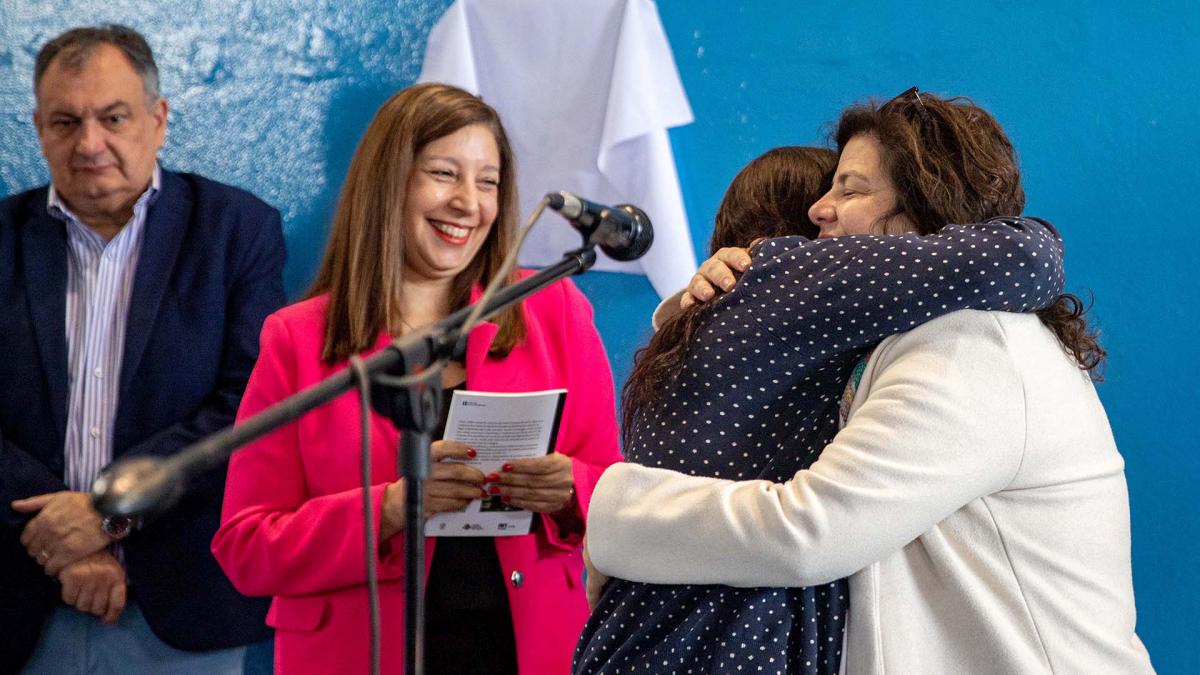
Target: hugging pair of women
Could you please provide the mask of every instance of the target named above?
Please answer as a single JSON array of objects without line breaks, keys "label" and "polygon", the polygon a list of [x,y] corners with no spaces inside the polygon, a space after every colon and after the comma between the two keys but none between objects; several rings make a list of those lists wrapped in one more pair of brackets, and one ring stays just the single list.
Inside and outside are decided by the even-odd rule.
[{"label": "hugging pair of women", "polygon": [[[498,391],[568,388],[556,452],[486,475],[462,463],[472,448],[437,440],[426,500],[431,513],[459,509],[472,499],[489,494],[539,514],[531,535],[430,543],[428,661],[431,672],[852,672],[1149,672],[1150,662],[1134,631],[1128,509],[1122,465],[1090,378],[1104,358],[1075,297],[1063,294],[1062,241],[1048,222],[1022,217],[1024,197],[1012,145],[993,117],[972,102],[910,91],[886,103],[851,106],[837,124],[837,150],[779,149],[756,160],[734,180],[717,218],[713,255],[641,355],[624,390],[621,462],[610,372],[585,298],[566,280],[471,333],[464,356],[443,370],[444,385]],[[350,166],[321,273],[308,299],[267,319],[261,356],[241,407],[245,417],[344,366],[348,357],[445,316],[473,299],[511,244],[516,217],[513,155],[498,116],[478,98],[445,85],[419,85],[393,96],[372,122]],[[275,595],[276,666],[287,673],[364,668],[368,652],[360,488],[354,460],[356,405],[349,397],[258,442],[233,457],[215,554],[240,591]],[[385,628],[401,623],[403,482],[394,475],[395,431],[377,419],[372,477]],[[581,581],[585,530],[595,606],[589,618]],[[384,641],[383,669],[398,672],[404,657],[399,639]]]}]

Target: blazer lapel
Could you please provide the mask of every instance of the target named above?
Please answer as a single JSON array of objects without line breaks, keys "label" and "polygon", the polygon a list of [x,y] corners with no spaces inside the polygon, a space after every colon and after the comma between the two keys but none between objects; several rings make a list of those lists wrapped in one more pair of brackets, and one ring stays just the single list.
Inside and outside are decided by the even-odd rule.
[{"label": "blazer lapel", "polygon": [[44,206],[46,200],[44,196],[33,202],[39,205],[37,215],[29,221],[23,233],[24,269],[27,285],[26,290],[35,336],[47,381],[56,427],[61,435],[66,425],[68,393],[68,360],[65,327],[67,267],[67,242],[65,225],[47,213]]},{"label": "blazer lapel", "polygon": [[161,191],[148,213],[128,311],[124,352],[122,361],[119,400],[124,400],[144,352],[164,295],[172,279],[172,274],[186,232],[191,205],[191,197],[182,179],[170,172],[163,170]]},{"label": "blazer lapel", "polygon": [[492,344],[499,330],[498,324],[486,321],[481,323],[473,329],[468,337],[465,364],[467,374],[468,386],[474,386],[475,377],[485,362]]}]

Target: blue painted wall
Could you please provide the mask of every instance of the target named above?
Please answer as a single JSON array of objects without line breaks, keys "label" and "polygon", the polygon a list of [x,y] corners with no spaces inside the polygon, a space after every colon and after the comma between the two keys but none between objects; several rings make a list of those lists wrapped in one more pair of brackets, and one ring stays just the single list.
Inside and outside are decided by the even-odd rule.
[{"label": "blue painted wall", "polygon": [[[1200,262],[1195,230],[1200,214],[1195,192],[1200,183],[1200,4],[1176,0],[1138,7],[1106,0],[1087,6],[1056,0],[1036,6],[999,0],[970,7],[956,2],[880,3],[874,6],[738,0],[731,2],[663,2],[659,8],[698,121],[672,133],[686,203],[701,258],[724,186],[747,160],[774,145],[818,143],[842,106],[867,95],[888,97],[914,84],[939,93],[969,95],[998,115],[1020,150],[1031,212],[1057,223],[1067,239],[1069,284],[1074,292],[1095,292],[1095,315],[1112,358],[1101,391],[1127,464],[1133,510],[1135,579],[1141,634],[1162,673],[1200,672],[1193,634],[1200,621],[1200,585],[1191,569],[1200,558],[1200,512],[1193,487],[1200,481],[1200,446],[1193,434],[1200,397],[1200,366],[1191,349],[1198,340],[1200,297],[1191,274]],[[450,0],[269,1],[250,3],[113,0],[103,3],[50,0],[0,0],[0,195],[35,185],[47,179],[30,118],[32,58],[41,42],[71,25],[109,21],[125,22],[144,31],[156,50],[173,110],[165,164],[250,188],[283,210],[290,253],[286,284],[293,294],[304,288],[318,260],[330,209],[357,138],[380,102],[417,76],[426,34]],[[647,330],[632,317],[647,316],[657,300],[643,278],[594,273],[578,280],[591,299],[619,381]]]}]

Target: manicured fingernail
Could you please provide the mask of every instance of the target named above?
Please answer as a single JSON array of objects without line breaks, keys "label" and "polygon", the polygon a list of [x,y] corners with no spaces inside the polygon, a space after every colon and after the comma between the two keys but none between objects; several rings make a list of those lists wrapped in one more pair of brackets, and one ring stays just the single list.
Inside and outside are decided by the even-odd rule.
[{"label": "manicured fingernail", "polygon": [[481,497],[485,498],[489,497],[488,491],[481,489]]},{"label": "manicured fingernail", "polygon": [[487,482],[497,482],[501,479],[498,473],[491,473],[486,475],[484,481]]},{"label": "manicured fingernail", "polygon": [[475,458],[477,455],[477,451],[473,448],[468,448],[466,452],[467,452],[467,456],[470,458]]},{"label": "manicured fingernail", "polygon": [[500,498],[503,503],[509,503],[511,502],[511,498],[507,496],[504,496]]},{"label": "manicured fingernail", "polygon": [[488,487],[488,492],[493,495],[500,494],[500,487],[496,485],[492,485]]},{"label": "manicured fingernail", "polygon": [[502,471],[507,472],[512,472],[514,469],[513,465],[509,463],[507,463],[502,466]]}]

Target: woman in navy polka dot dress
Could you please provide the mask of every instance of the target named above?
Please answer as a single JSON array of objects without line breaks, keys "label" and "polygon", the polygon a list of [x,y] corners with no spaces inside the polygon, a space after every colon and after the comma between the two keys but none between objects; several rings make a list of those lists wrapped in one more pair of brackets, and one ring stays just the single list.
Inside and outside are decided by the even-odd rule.
[{"label": "woman in navy polka dot dress", "polygon": [[[877,226],[883,234],[911,228],[926,234],[862,235],[813,240],[798,236],[770,239],[758,245],[738,285],[715,301],[675,316],[649,344],[648,355],[677,354],[657,364],[642,355],[625,393],[625,450],[629,461],[700,476],[781,481],[811,464],[837,431],[839,397],[853,366],[880,340],[956,310],[968,308],[1016,311],[1040,310],[1056,302],[1063,287],[1061,243],[1055,231],[1043,221],[1017,217],[1025,201],[1017,180],[1015,192],[981,198],[975,225],[946,225],[911,207],[920,201],[896,199],[903,187],[856,186],[854,177],[839,177],[865,208],[890,195],[896,206]],[[614,580],[608,585],[580,639],[574,666],[575,673],[657,672],[662,673],[837,673],[839,668],[848,600],[844,579],[816,588],[744,588],[647,584]],[[969,181],[1010,186],[1014,181],[987,181],[986,168],[1004,163],[980,154],[966,159]],[[931,115],[921,102],[905,95],[883,106],[901,118]],[[675,322],[694,323],[684,350],[666,343]],[[991,116],[978,108],[971,122],[986,131],[1000,129]],[[1004,154],[1015,169],[1012,149],[1000,130]]]}]

